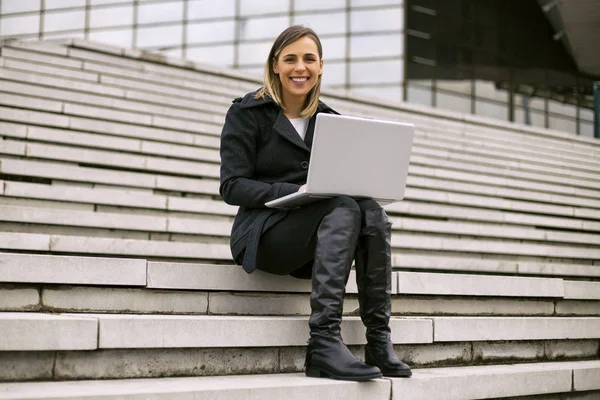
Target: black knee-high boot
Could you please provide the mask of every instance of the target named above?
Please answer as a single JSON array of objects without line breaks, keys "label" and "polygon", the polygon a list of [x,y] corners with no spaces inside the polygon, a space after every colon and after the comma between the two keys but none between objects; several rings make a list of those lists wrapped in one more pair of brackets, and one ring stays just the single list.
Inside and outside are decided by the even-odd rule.
[{"label": "black knee-high boot", "polygon": [[317,244],[314,261],[312,281],[312,290],[310,299],[311,313],[309,320],[310,336],[306,357],[306,375],[312,377],[327,377],[340,380],[363,381],[382,377],[380,370],[376,367],[364,363],[355,357],[342,341],[340,330],[345,289],[360,230],[361,215],[358,210],[338,207],[324,217],[317,231]]},{"label": "black knee-high boot", "polygon": [[366,327],[367,344],[365,348],[365,360],[367,364],[374,365],[380,369],[384,376],[405,377],[410,377],[412,373],[410,367],[400,361],[395,352],[390,337],[391,331],[389,325],[391,313],[391,223],[383,209],[364,210],[363,224],[355,261],[356,275],[361,319]]}]

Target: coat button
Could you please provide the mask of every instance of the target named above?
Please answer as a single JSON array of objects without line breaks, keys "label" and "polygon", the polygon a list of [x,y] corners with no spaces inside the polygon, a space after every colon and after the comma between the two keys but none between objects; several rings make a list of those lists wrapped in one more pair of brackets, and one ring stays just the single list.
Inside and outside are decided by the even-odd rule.
[{"label": "coat button", "polygon": [[301,166],[303,169],[307,169],[309,165],[310,164],[306,161],[302,161],[304,162],[301,162]]}]

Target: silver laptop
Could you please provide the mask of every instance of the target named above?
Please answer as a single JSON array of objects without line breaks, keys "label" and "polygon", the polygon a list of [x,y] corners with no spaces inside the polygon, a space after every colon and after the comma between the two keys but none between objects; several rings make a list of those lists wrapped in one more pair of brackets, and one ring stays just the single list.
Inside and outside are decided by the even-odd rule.
[{"label": "silver laptop", "polygon": [[319,113],[316,120],[306,187],[304,191],[291,194],[266,203],[267,207],[274,208],[293,209],[316,201],[341,195],[357,198],[372,198],[383,205],[401,200],[404,196],[410,156],[415,129],[414,125],[410,124],[356,117]]}]

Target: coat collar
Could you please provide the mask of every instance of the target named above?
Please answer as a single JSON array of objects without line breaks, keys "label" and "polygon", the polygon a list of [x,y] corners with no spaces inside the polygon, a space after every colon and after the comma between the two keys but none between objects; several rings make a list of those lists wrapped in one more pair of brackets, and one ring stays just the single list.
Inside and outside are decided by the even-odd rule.
[{"label": "coat collar", "polygon": [[[285,116],[281,107],[277,106],[278,114],[273,126],[273,129],[292,144],[308,152],[311,150],[313,136],[316,118],[316,114],[309,119],[306,135],[303,141],[287,117]],[[240,108],[251,108],[258,107],[270,104],[276,106],[275,102],[269,95],[259,99],[254,99],[258,91],[246,94],[243,98],[238,98],[233,102],[240,102]],[[340,114],[319,100],[317,113],[323,112],[327,113]]]}]

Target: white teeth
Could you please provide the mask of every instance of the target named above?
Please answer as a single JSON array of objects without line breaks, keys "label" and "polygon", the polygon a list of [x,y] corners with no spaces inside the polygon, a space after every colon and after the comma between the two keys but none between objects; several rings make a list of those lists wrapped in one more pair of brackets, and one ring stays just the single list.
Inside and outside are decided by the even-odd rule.
[{"label": "white teeth", "polygon": [[305,78],[291,78],[293,81],[298,82],[303,82],[307,80],[309,78],[303,77]]}]

